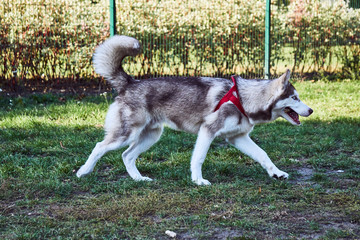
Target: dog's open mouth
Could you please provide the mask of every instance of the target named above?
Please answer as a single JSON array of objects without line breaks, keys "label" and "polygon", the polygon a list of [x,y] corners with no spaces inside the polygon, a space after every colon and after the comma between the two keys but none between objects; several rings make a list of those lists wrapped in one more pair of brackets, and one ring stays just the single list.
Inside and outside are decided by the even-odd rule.
[{"label": "dog's open mouth", "polygon": [[300,124],[301,124],[299,119],[299,115],[292,109],[288,107],[287,106],[284,110],[284,111],[295,123],[299,125]]}]

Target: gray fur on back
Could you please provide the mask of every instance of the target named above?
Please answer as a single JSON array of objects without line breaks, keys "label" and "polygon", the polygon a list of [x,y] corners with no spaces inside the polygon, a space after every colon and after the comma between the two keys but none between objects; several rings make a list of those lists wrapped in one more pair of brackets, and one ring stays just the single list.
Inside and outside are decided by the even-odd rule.
[{"label": "gray fur on back", "polygon": [[216,81],[210,78],[184,77],[164,77],[160,78],[146,79],[129,83],[126,87],[126,91],[121,91],[116,99],[119,104],[128,106],[133,114],[132,115],[133,120],[140,117],[144,119],[150,119],[150,121],[162,123],[164,122],[173,128],[193,133],[197,133],[200,126],[204,121],[204,118],[213,112],[218,102],[221,98],[231,87],[231,82],[225,79],[219,79]]}]

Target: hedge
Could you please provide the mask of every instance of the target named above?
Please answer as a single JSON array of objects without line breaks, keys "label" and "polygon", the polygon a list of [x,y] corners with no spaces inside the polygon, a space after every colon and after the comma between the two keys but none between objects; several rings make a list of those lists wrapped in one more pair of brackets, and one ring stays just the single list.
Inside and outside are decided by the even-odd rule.
[{"label": "hedge", "polygon": [[[157,75],[192,75],[227,76],[235,73],[251,77],[262,77],[264,62],[264,33],[265,1],[249,0],[161,0],[117,0],[117,29],[119,33],[133,36],[139,39],[143,46],[143,54],[127,61],[126,68],[135,77],[145,77]],[[91,57],[95,47],[109,36],[109,21],[108,0],[84,0],[80,1],[70,0],[6,0],[0,7],[0,78],[2,84],[27,84],[37,82],[46,84],[68,80],[72,82],[99,80],[91,65]],[[358,78],[360,70],[360,9],[350,7],[348,2],[341,0],[328,1],[314,0],[295,0],[285,5],[278,1],[272,5],[272,51],[271,62],[273,75],[279,74],[286,68],[290,68],[301,76],[312,73],[322,73],[339,74],[345,78]]]}]

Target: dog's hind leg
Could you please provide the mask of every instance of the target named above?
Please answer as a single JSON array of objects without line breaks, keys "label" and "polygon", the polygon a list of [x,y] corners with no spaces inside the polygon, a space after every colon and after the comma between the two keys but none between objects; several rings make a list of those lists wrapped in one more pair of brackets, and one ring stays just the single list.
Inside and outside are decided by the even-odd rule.
[{"label": "dog's hind leg", "polygon": [[152,126],[147,126],[141,133],[137,140],[134,141],[129,147],[122,155],[123,161],[125,165],[127,171],[131,178],[137,181],[151,181],[152,179],[147,177],[143,177],[139,171],[136,166],[136,160],[139,155],[143,152],[147,150],[154,144],[158,141],[163,131],[163,126],[154,128],[150,127]]},{"label": "dog's hind leg", "polygon": [[256,161],[266,170],[270,177],[277,179],[286,179],[288,178],[288,174],[278,169],[270,159],[264,150],[263,150],[257,145],[252,140],[248,135],[241,135],[239,136],[227,139],[228,142],[233,145],[238,149]]},{"label": "dog's hind leg", "polygon": [[125,146],[126,145],[124,136],[116,139],[116,140],[112,139],[112,137],[108,136],[106,136],[104,140],[102,142],[98,142],[89,157],[85,164],[78,170],[76,174],[79,178],[84,176],[92,172],[97,162],[102,156],[108,152]]},{"label": "dog's hind leg", "polygon": [[198,185],[210,185],[211,183],[207,180],[202,178],[202,165],[206,157],[209,148],[214,138],[214,136],[210,133],[206,127],[201,127],[199,131],[197,140],[194,149],[193,154],[191,160],[191,177],[193,182]]}]

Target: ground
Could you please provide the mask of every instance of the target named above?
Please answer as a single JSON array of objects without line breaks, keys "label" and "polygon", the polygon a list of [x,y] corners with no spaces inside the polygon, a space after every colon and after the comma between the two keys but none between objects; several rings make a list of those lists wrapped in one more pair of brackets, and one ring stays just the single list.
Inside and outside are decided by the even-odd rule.
[{"label": "ground", "polygon": [[130,179],[120,158],[122,150],[109,153],[100,160],[93,173],[81,180],[76,177],[75,172],[86,160],[96,142],[103,139],[102,126],[107,109],[113,98],[110,93],[97,96],[47,94],[0,96],[0,239],[170,239],[164,232],[169,229],[177,234],[177,239],[360,239],[360,151],[359,147],[360,133],[360,82],[296,82],[295,86],[304,102],[315,110],[309,118],[301,118],[303,126],[295,127],[282,120],[256,127],[251,135],[254,141],[265,150],[278,167],[291,175],[288,181],[271,180],[260,166],[220,139],[216,139],[212,145],[204,165],[204,177],[212,182],[212,186],[197,186],[192,183],[190,177],[189,163],[196,136],[166,129],[162,138],[156,145],[138,158],[138,167],[142,174],[154,178],[154,182],[135,182]]}]

